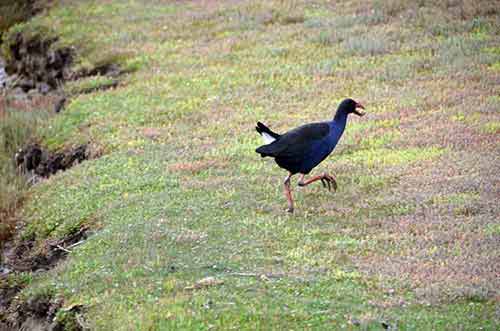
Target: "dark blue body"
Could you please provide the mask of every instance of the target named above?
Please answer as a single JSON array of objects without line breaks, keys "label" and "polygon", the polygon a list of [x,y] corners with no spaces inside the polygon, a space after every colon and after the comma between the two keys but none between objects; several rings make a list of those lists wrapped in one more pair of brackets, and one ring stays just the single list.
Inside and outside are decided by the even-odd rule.
[{"label": "dark blue body", "polygon": [[284,158],[276,157],[275,160],[278,165],[288,170],[292,173],[298,173],[307,174],[328,156],[333,151],[340,139],[345,129],[347,120],[347,113],[341,112],[336,114],[335,119],[327,123],[329,127],[329,131],[327,135],[320,139],[312,141],[309,145],[307,149],[302,152],[299,158],[292,160],[289,158]]}]

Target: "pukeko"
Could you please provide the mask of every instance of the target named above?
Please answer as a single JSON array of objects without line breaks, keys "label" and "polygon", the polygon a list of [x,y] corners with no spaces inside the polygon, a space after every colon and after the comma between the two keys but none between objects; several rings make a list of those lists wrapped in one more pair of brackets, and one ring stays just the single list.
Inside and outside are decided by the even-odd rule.
[{"label": "pukeko", "polygon": [[294,209],[290,186],[291,177],[295,174],[300,173],[298,186],[306,186],[316,181],[321,180],[322,184],[330,190],[332,185],[336,191],[337,185],[334,177],[326,173],[311,178],[306,180],[303,178],[332,152],[343,134],[346,125],[348,114],[353,113],[362,117],[364,113],[357,110],[358,108],[365,109],[362,105],[351,99],[345,99],[340,104],[332,121],[307,124],[296,128],[281,135],[272,131],[266,126],[260,122],[257,123],[256,131],[262,136],[266,144],[257,148],[256,151],[263,157],[273,157],[278,165],[282,168],[286,169],[289,173],[284,182],[284,192],[288,202],[288,207],[287,211],[292,213]]}]

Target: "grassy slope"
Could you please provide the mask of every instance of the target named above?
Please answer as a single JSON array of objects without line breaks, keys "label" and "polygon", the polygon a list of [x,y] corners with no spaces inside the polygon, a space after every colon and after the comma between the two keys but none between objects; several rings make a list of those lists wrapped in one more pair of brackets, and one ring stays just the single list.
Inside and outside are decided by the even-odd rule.
[{"label": "grassy slope", "polygon": [[[381,319],[404,330],[478,329],[493,330],[498,320],[499,207],[494,203],[498,197],[499,125],[499,16],[485,16],[476,8],[413,7],[404,1],[376,2],[368,6],[354,0],[335,5],[279,2],[259,5],[248,2],[176,2],[124,1],[70,1],[30,24],[54,27],[63,35],[62,42],[82,44],[81,66],[113,54],[126,54],[125,65],[135,69],[118,89],[77,96],[45,133],[45,143],[53,148],[87,140],[103,150],[105,156],[82,164],[35,187],[23,213],[29,223],[25,234],[38,238],[59,237],[85,223],[97,231],[85,244],[76,248],[69,259],[48,274],[34,278],[25,296],[49,290],[63,296],[67,304],[85,304],[88,324],[97,329],[271,329],[381,329]],[[332,195],[318,186],[295,190],[297,213],[287,216],[280,182],[285,174],[270,161],[262,161],[253,151],[261,143],[252,125],[262,119],[279,132],[302,123],[330,118],[338,102],[348,95],[366,104],[369,116],[351,119],[345,136],[333,156],[319,168],[337,174],[339,191]],[[223,285],[193,291],[184,289],[207,275],[224,281]],[[279,278],[235,276],[235,272],[280,274]]]}]

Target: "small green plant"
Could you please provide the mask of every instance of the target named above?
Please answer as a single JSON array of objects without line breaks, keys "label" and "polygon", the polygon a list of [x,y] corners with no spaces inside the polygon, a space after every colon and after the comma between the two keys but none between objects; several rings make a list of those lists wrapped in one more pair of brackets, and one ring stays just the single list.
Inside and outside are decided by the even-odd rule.
[{"label": "small green plant", "polygon": [[321,31],[317,37],[316,37],[315,41],[322,46],[332,46],[338,44],[342,42],[346,39],[346,34],[341,30],[329,30],[325,31]]}]

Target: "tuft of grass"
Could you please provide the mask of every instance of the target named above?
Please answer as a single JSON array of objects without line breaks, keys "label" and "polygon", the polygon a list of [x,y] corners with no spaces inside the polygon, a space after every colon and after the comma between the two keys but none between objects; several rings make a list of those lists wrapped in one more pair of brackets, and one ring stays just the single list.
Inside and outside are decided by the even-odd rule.
[{"label": "tuft of grass", "polygon": [[337,45],[346,40],[347,36],[347,34],[342,30],[334,30],[332,31],[321,31],[318,36],[314,39],[315,42],[322,46],[326,47],[333,46]]},{"label": "tuft of grass", "polygon": [[357,36],[346,39],[342,42],[342,45],[347,54],[351,55],[370,56],[374,56],[384,54],[390,52],[394,47],[391,41],[387,40],[386,36],[382,35],[378,35],[374,36],[373,35],[369,36]]},{"label": "tuft of grass", "polygon": [[389,17],[394,17],[398,15],[412,5],[410,2],[403,0],[389,0],[385,1],[381,0],[378,0],[374,2],[374,8],[378,11]]},{"label": "tuft of grass", "polygon": [[291,24],[303,23],[305,19],[303,15],[298,8],[296,1],[270,1],[266,3],[261,3],[257,2],[247,8],[248,12],[248,15],[254,16],[254,19],[258,22],[265,25],[278,24],[286,25]]},{"label": "tuft of grass", "polygon": [[98,75],[96,76],[92,76],[73,81],[71,81],[64,85],[65,94],[70,95],[77,95],[81,94],[94,92],[117,86],[117,82],[115,78],[104,76]]},{"label": "tuft of grass", "polygon": [[497,122],[492,122],[484,124],[481,128],[481,131],[485,133],[491,134],[495,134],[500,132],[500,121],[495,121]]},{"label": "tuft of grass", "polygon": [[477,202],[480,198],[478,194],[470,193],[459,193],[461,194],[456,193],[458,194],[453,194],[435,197],[433,199],[433,203],[440,204],[446,204],[463,205],[467,203],[470,203]]},{"label": "tuft of grass", "polygon": [[0,238],[3,241],[10,237],[17,221],[15,215],[28,188],[27,183],[27,178],[19,174],[15,164],[14,157],[17,151],[28,143],[34,141],[38,135],[41,127],[45,126],[49,117],[48,113],[42,109],[17,109],[9,107],[7,99],[1,98],[0,103],[4,105],[0,110],[0,221]]},{"label": "tuft of grass", "polygon": [[446,39],[440,46],[438,50],[438,60],[441,66],[448,66],[464,68],[471,66],[471,61],[477,62],[488,65],[493,61],[494,57],[482,52],[483,44],[480,40],[473,39],[469,37],[453,36],[453,37]]}]

